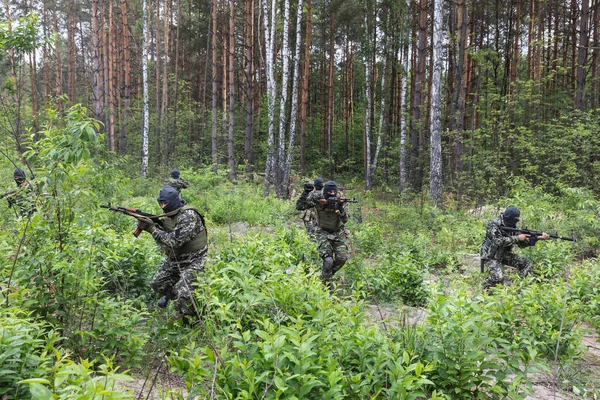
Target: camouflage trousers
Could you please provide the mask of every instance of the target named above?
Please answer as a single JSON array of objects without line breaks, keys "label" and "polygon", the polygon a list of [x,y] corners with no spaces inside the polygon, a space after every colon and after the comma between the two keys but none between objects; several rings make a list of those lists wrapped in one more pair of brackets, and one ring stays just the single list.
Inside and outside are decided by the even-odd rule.
[{"label": "camouflage trousers", "polygon": [[154,277],[151,284],[152,289],[169,300],[176,300],[175,307],[180,316],[188,316],[196,315],[195,309],[192,300],[193,293],[197,286],[197,276],[204,268],[206,260],[206,251],[197,253],[193,253],[184,257],[173,258],[169,256],[159,268]]},{"label": "camouflage trousers", "polygon": [[332,233],[324,230],[317,226],[316,225],[315,234],[316,240],[317,240],[319,256],[324,260],[328,257],[332,257],[334,262],[330,264],[323,262],[321,278],[324,282],[330,281],[334,274],[341,269],[348,259],[348,250],[346,242],[346,234],[344,229]]},{"label": "camouflage trousers", "polygon": [[517,269],[520,277],[523,278],[532,272],[531,262],[526,258],[517,255],[512,253],[508,253],[503,256],[502,260],[484,260],[484,266],[488,271],[488,275],[483,284],[483,288],[486,289],[503,283],[504,277],[503,265],[509,265]]},{"label": "camouflage trousers", "polygon": [[313,220],[303,220],[307,233],[311,239],[315,239],[315,231],[317,226],[315,221]]}]

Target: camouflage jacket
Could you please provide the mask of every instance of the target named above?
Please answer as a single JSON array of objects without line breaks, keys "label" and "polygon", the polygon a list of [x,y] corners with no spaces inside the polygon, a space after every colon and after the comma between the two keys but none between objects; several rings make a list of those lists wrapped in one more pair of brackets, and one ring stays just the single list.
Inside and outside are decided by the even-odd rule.
[{"label": "camouflage jacket", "polygon": [[495,219],[488,222],[486,229],[485,237],[481,247],[480,255],[482,260],[501,260],[505,254],[512,252],[513,245],[516,244],[520,247],[525,247],[528,245],[524,242],[519,242],[517,234],[513,236],[503,233],[500,227],[504,225],[501,215]]},{"label": "camouflage jacket", "polygon": [[[344,223],[348,221],[348,204],[343,202],[341,209],[338,211],[329,210],[327,204],[321,204],[320,202],[324,197],[322,191],[312,191],[307,197],[304,203],[303,202],[305,209],[314,208],[316,217],[316,221],[318,226],[331,232],[335,230],[336,231],[344,229]],[[333,225],[337,225],[337,229],[333,229]],[[335,195],[339,198],[339,193]]]},{"label": "camouflage jacket", "polygon": [[[152,235],[158,245],[168,254],[172,253],[171,249],[176,249],[181,247],[193,239],[206,229],[199,214],[191,209],[183,210],[174,229],[169,233],[157,225],[156,229],[153,231]],[[206,252],[207,246],[202,250],[197,253]]]},{"label": "camouflage jacket", "polygon": [[170,177],[166,182],[165,180],[165,184],[170,186],[174,188],[179,192],[181,192],[181,189],[186,189],[190,186],[189,182],[179,178],[177,179]]},{"label": "camouflage jacket", "polygon": [[315,191],[315,190],[309,192],[303,191],[298,199],[296,203],[296,208],[300,213],[300,218],[306,221],[314,220],[316,217],[314,207],[308,205],[307,200],[309,195]]}]

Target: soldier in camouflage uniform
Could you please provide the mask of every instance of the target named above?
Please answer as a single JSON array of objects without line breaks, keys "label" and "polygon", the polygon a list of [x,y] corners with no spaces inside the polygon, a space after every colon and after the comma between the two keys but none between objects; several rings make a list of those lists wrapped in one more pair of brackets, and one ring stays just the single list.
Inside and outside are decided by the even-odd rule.
[{"label": "soldier in camouflage uniform", "polygon": [[318,177],[314,179],[313,184],[305,184],[303,192],[297,201],[296,207],[300,212],[300,217],[303,221],[307,232],[312,239],[315,239],[316,219],[316,213],[314,208],[303,208],[305,203],[308,196],[313,190],[318,191],[322,191],[324,182],[323,178]]},{"label": "soldier in camouflage uniform", "polygon": [[193,293],[196,286],[197,276],[204,268],[207,255],[207,233],[203,217],[196,208],[184,205],[176,189],[170,186],[164,186],[159,193],[158,201],[165,213],[170,215],[162,219],[162,227],[149,221],[139,221],[139,227],[151,233],[155,241],[165,253],[167,257],[156,273],[151,284],[153,290],[163,296],[158,302],[158,306],[164,308],[169,300],[175,300],[177,313],[187,323],[187,317],[197,315],[193,302]]},{"label": "soldier in camouflage uniform", "polygon": [[190,185],[188,182],[180,178],[180,171],[177,169],[173,169],[170,174],[170,175],[169,179],[165,182],[165,185],[171,186],[177,190],[177,192],[181,193],[181,189],[187,189]]},{"label": "soldier in camouflage uniform", "polygon": [[35,202],[36,189],[34,184],[26,179],[26,174],[22,169],[18,168],[14,172],[14,179],[17,186],[16,190],[12,191],[5,195],[9,207],[15,207],[21,216],[26,217],[36,211]]},{"label": "soldier in camouflage uniform", "polygon": [[347,203],[339,202],[333,204],[334,208],[332,209],[332,204],[326,200],[335,197],[339,197],[336,183],[331,180],[325,183],[322,191],[311,191],[305,202],[297,205],[302,209],[314,207],[316,215],[316,223],[315,234],[318,246],[318,252],[323,261],[321,279],[331,289],[331,279],[336,272],[340,270],[347,260],[348,256],[347,240],[344,223],[348,220],[348,207]]},{"label": "soldier in camouflage uniform", "polygon": [[[511,235],[502,231],[500,226],[505,226],[515,228],[520,218],[520,211],[514,207],[507,207],[507,209],[497,218],[488,222],[486,229],[486,234],[480,251],[482,267],[487,268],[489,273],[483,284],[483,288],[486,289],[497,285],[503,283],[504,279],[503,265],[509,265],[517,268],[520,277],[523,278],[532,272],[531,263],[528,259],[512,253],[512,248],[514,244],[521,248],[530,246],[529,237],[527,234]],[[546,240],[551,237],[546,233],[544,233],[536,239]]]}]

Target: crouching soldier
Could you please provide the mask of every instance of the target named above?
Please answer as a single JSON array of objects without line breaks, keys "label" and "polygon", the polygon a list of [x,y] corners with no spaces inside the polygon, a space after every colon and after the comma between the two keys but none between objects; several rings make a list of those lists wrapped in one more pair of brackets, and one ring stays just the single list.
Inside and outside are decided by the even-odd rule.
[{"label": "crouching soldier", "polygon": [[162,220],[162,226],[146,220],[139,221],[139,228],[150,233],[156,242],[166,254],[166,258],[156,273],[151,284],[153,290],[162,296],[157,305],[164,308],[170,300],[174,300],[178,316],[182,318],[184,325],[198,313],[192,296],[197,284],[197,276],[204,268],[208,249],[207,234],[204,219],[197,209],[184,204],[177,190],[170,186],[164,186],[159,193],[158,202],[166,215]]}]

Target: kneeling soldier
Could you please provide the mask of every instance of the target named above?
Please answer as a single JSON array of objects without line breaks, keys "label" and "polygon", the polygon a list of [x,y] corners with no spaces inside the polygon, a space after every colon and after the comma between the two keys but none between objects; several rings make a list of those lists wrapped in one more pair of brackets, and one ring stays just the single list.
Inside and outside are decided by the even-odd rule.
[{"label": "kneeling soldier", "polygon": [[148,221],[140,221],[139,227],[151,233],[155,241],[165,253],[167,257],[156,273],[151,284],[153,290],[163,296],[158,303],[158,307],[166,307],[168,300],[175,300],[177,313],[183,320],[184,324],[188,323],[187,318],[196,315],[193,299],[193,292],[196,287],[197,276],[204,268],[207,255],[207,233],[203,217],[196,208],[185,205],[181,199],[177,190],[170,186],[164,186],[159,193],[158,202],[167,216],[162,219],[162,226]]}]

